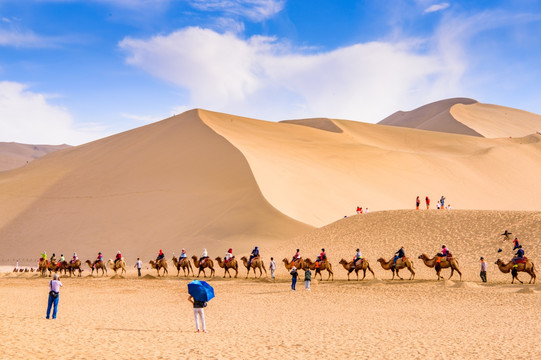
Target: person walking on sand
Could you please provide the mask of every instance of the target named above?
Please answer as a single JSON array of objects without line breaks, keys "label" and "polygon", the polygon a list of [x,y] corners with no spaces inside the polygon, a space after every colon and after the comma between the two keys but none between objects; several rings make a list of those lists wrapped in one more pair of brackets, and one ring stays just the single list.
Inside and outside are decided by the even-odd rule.
[{"label": "person walking on sand", "polygon": [[196,327],[196,332],[200,332],[201,331],[200,327],[199,320],[201,321],[201,326],[203,333],[207,333],[206,329],[204,312],[204,308],[206,305],[206,303],[202,301],[197,301],[190,295],[188,299],[193,305],[193,309]]},{"label": "person walking on sand", "polygon": [[420,198],[421,197],[417,196],[416,201],[416,210],[419,210],[420,202]]},{"label": "person walking on sand", "polygon": [[430,207],[430,200],[428,196],[426,196],[425,199],[426,207],[428,211]]},{"label": "person walking on sand", "polygon": [[291,290],[294,291],[295,291],[295,288],[297,280],[298,275],[297,268],[293,265],[291,269],[290,273],[292,277]]},{"label": "person walking on sand", "polygon": [[141,277],[141,274],[142,262],[139,257],[138,259],[137,257],[137,260],[134,266],[135,267],[137,268],[138,273],[138,277]]},{"label": "person walking on sand", "polygon": [[511,233],[507,230],[505,230],[504,233],[501,234],[501,236],[504,236],[504,240],[503,241],[511,240],[510,239],[510,235],[513,233]]},{"label": "person walking on sand", "polygon": [[513,251],[519,248],[520,244],[519,243],[518,237],[517,239],[516,235],[513,241],[513,247],[512,251]]},{"label": "person walking on sand", "polygon": [[305,283],[305,290],[306,290],[310,291],[311,273],[310,269],[308,268],[306,268],[305,273],[305,279],[304,277]]},{"label": "person walking on sand", "polygon": [[480,258],[481,264],[480,276],[482,280],[482,282],[486,283],[487,281],[487,264],[483,256]]},{"label": "person walking on sand", "polygon": [[270,259],[271,260],[270,263],[269,267],[271,274],[271,279],[275,279],[276,262],[274,260],[272,256]]},{"label": "person walking on sand", "polygon": [[56,319],[57,315],[58,306],[59,298],[59,291],[62,284],[58,279],[59,278],[58,274],[53,274],[53,280],[50,280],[49,285],[49,294],[47,310],[46,315],[46,319],[50,319],[51,306],[53,308],[52,319]]}]

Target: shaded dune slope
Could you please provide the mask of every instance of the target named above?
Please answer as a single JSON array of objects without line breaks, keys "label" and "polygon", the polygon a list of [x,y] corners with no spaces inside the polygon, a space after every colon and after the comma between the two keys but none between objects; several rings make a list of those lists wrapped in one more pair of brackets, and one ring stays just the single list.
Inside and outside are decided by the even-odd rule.
[{"label": "shaded dune slope", "polygon": [[450,133],[475,136],[483,136],[474,129],[456,120],[451,114],[450,109],[457,104],[472,104],[477,102],[475,100],[466,98],[452,98],[431,103],[410,111],[398,111],[378,123],[381,125],[387,125]]},{"label": "shaded dune slope", "polygon": [[179,116],[91,143],[52,154],[23,168],[0,174],[0,252],[7,259],[24,254],[36,255],[44,249],[54,249],[67,255],[76,250],[82,258],[94,256],[98,250],[110,255],[120,249],[127,257],[153,256],[161,247],[169,257],[173,252],[179,253],[182,247],[199,254],[204,246],[212,253],[222,253],[230,246],[236,247],[236,251],[245,251],[256,242],[261,246],[272,239],[292,237],[311,228],[306,225],[288,218],[271,206],[263,197],[243,155],[225,139],[201,122],[198,110],[193,110]]}]

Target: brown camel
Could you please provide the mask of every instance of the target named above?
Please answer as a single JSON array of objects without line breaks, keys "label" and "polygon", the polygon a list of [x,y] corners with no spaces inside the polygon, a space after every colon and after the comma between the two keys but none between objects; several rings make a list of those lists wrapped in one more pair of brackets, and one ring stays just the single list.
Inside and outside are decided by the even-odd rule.
[{"label": "brown camel", "polygon": [[49,262],[45,260],[41,259],[40,260],[38,266],[38,270],[41,274],[41,276],[45,276],[47,275],[48,265],[49,267]]},{"label": "brown camel", "polygon": [[83,270],[81,261],[78,259],[74,262],[70,262],[69,265],[70,277],[72,276],[72,272],[74,276],[75,275],[77,270],[78,272],[78,277],[82,277],[81,276]]},{"label": "brown camel", "polygon": [[224,260],[223,262],[221,257],[216,257],[215,259],[220,267],[225,269],[224,270],[224,275],[223,277],[225,278],[227,273],[231,279],[231,275],[229,271],[229,269],[231,269],[235,270],[236,274],[235,273],[235,278],[237,278],[238,272],[238,264],[235,258],[234,257],[230,259],[227,263]]},{"label": "brown camel", "polygon": [[199,259],[194,255],[192,258],[195,267],[199,268],[199,271],[197,276],[198,278],[202,270],[203,273],[205,278],[206,276],[205,268],[209,268],[211,272],[210,277],[213,277],[215,272],[214,268],[214,264],[212,260],[213,259],[207,258],[205,262],[200,263]]},{"label": "brown camel", "polygon": [[525,263],[518,263],[515,271],[513,271],[513,265],[514,265],[512,261],[510,261],[506,264],[499,258],[495,263],[498,267],[501,272],[506,273],[512,272],[512,284],[516,278],[522,285],[523,282],[518,279],[518,272],[524,272],[528,273],[531,277],[529,283],[529,285],[532,281],[534,285],[536,280],[535,268],[534,263],[527,259]]},{"label": "brown camel", "polygon": [[164,269],[162,277],[163,276],[165,276],[166,272],[168,275],[168,269],[167,271],[168,266],[167,262],[165,258],[163,258],[157,261],[156,263],[154,260],[152,260],[148,263],[150,264],[152,268],[156,269],[158,274],[158,278],[160,275],[160,269]]},{"label": "brown camel", "polygon": [[319,262],[319,266],[317,262],[313,262],[308,258],[306,259],[305,260],[305,267],[309,268],[311,270],[315,270],[315,274],[314,277],[315,279],[319,273],[321,281],[322,279],[322,273],[320,273],[324,270],[328,271],[328,281],[332,275],[332,280],[334,280],[334,275],[332,270],[332,266],[328,260],[329,259],[325,259],[324,261]]},{"label": "brown camel", "polygon": [[108,260],[108,264],[111,269],[114,270],[115,274],[116,275],[117,275],[117,271],[121,269],[121,274],[119,275],[124,275],[122,274],[126,273],[126,264],[123,257],[119,260],[120,261],[115,262],[111,259]]},{"label": "brown camel", "polygon": [[[176,269],[177,267],[177,276],[179,276],[180,270],[182,268],[185,277],[190,275],[190,270],[193,276],[194,274],[193,269],[191,264],[188,258],[183,258],[182,260],[178,261],[178,260],[175,256],[171,259],[174,265]],[[187,271],[187,276],[186,273],[186,269]]]},{"label": "brown camel", "polygon": [[383,258],[379,258],[377,261],[379,262],[384,270],[391,270],[393,274],[392,280],[394,280],[395,272],[398,277],[402,280],[404,279],[399,275],[399,270],[407,267],[411,274],[409,280],[413,280],[415,276],[415,272],[414,270],[413,263],[407,258],[403,258],[398,260],[396,266],[393,266],[393,257],[388,262]]},{"label": "brown camel", "polygon": [[100,269],[102,270],[102,277],[104,274],[107,275],[107,268],[102,260],[96,260],[93,264],[90,260],[86,260],[86,262],[91,269],[91,274],[92,276],[95,269],[97,274],[97,276]]},{"label": "brown camel", "polygon": [[355,271],[357,278],[358,281],[359,279],[359,271],[363,269],[363,278],[360,280],[364,280],[364,279],[366,275],[366,271],[367,269],[373,274],[373,278],[375,278],[375,275],[368,262],[366,259],[362,258],[356,262],[355,268],[353,268],[353,261],[348,262],[344,259],[341,259],[339,263],[340,264],[348,271],[348,282],[350,279],[350,272]]},{"label": "brown camel", "polygon": [[459,269],[459,264],[457,259],[453,257],[441,257],[441,262],[437,262],[439,255],[429,259],[428,255],[422,253],[418,258],[422,260],[427,267],[431,268],[435,268],[437,275],[438,281],[444,277],[440,275],[442,269],[447,268],[451,268],[451,273],[449,279],[452,277],[455,270],[459,273],[461,281],[461,272]]},{"label": "brown camel", "polygon": [[303,269],[306,267],[305,261],[301,258],[298,259],[293,262],[289,262],[287,258],[285,258],[282,260],[284,263],[284,265],[287,270],[290,271],[294,263],[295,266],[298,270]]},{"label": "brown camel", "polygon": [[67,261],[63,260],[65,261],[61,261],[58,265],[58,270],[61,275],[62,273],[63,271],[65,276],[66,274],[67,276],[67,272],[70,271],[70,265]]},{"label": "brown camel", "polygon": [[242,260],[244,265],[247,269],[247,274],[246,278],[248,278],[250,270],[251,269],[253,269],[254,277],[255,280],[256,276],[256,269],[259,269],[260,273],[259,279],[260,277],[261,279],[262,273],[264,270],[267,278],[267,273],[263,262],[260,258],[259,256],[255,258],[253,258],[250,265],[248,264],[248,260],[245,255],[240,259]]}]

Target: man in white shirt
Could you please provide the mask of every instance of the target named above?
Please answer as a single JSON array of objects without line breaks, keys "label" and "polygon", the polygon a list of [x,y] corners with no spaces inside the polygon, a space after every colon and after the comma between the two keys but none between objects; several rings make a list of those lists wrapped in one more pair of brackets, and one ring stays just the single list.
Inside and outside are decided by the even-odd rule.
[{"label": "man in white shirt", "polygon": [[271,278],[274,279],[275,279],[275,275],[276,263],[273,258],[272,256],[271,259],[270,263],[269,268],[271,272]]},{"label": "man in white shirt", "polygon": [[58,274],[53,274],[53,280],[50,281],[49,286],[49,295],[47,311],[46,315],[46,319],[50,318],[51,307],[53,307],[52,319],[56,319],[57,312],[59,299],[59,291],[62,284],[58,279]]},{"label": "man in white shirt", "polygon": [[135,263],[134,267],[136,267],[138,271],[138,276],[141,277],[141,273],[142,263],[140,260],[140,258],[137,258],[137,262]]}]

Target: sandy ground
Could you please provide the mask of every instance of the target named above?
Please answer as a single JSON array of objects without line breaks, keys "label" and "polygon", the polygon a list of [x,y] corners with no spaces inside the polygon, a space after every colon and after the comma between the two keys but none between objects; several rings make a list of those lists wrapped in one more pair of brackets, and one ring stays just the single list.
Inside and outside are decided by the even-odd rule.
[{"label": "sandy ground", "polygon": [[0,343],[0,358],[46,359],[54,354],[73,359],[90,359],[112,357],[119,359],[169,359],[176,358],[199,359],[248,359],[257,354],[260,358],[271,359],[295,356],[341,359],[349,358],[372,359],[404,358],[411,359],[503,359],[515,354],[515,358],[540,358],[541,286],[499,283],[414,281],[314,282],[309,293],[300,283],[296,292],[290,290],[289,280],[284,277],[275,281],[214,278],[211,282],[217,295],[205,310],[208,334],[195,333],[191,304],[186,301],[188,280],[174,277],[159,279],[149,275],[138,280],[132,271],[126,278],[63,278],[58,317],[55,321],[45,319],[48,280],[32,274],[0,273],[2,321],[0,327],[3,339]]}]

